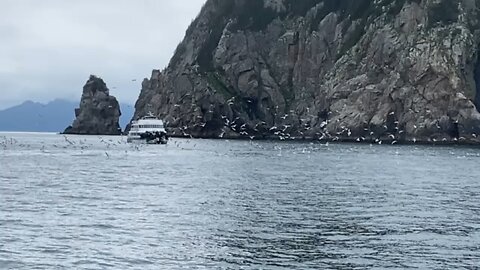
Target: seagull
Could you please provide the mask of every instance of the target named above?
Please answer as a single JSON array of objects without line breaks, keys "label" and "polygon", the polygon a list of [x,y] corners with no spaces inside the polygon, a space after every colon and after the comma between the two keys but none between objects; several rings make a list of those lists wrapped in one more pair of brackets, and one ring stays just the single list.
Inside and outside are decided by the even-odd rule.
[{"label": "seagull", "polygon": [[283,132],[284,132],[289,128],[292,126],[290,125],[284,125],[284,127]]}]

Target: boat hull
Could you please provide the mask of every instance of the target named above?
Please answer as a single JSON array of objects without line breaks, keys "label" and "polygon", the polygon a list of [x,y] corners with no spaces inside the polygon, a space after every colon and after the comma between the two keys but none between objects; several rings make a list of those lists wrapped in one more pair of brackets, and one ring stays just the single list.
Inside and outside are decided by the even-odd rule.
[{"label": "boat hull", "polygon": [[154,134],[156,135],[150,134],[143,134],[140,136],[128,136],[127,138],[127,142],[130,143],[137,143],[156,144],[161,144],[163,145],[168,143],[168,138],[166,134]]}]

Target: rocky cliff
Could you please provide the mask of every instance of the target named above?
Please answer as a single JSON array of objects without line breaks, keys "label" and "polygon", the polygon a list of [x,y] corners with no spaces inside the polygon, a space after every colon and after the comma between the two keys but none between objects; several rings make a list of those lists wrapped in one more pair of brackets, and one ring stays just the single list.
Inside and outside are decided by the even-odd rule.
[{"label": "rocky cliff", "polygon": [[105,83],[101,78],[91,75],[85,86],[83,88],[83,93],[81,98],[80,107],[75,110],[76,118],[71,126],[66,129],[64,133],[69,134],[96,135],[121,135],[121,129],[119,123],[119,118],[121,114],[119,104],[115,97],[111,96]]},{"label": "rocky cliff", "polygon": [[150,79],[144,79],[141,93],[136,105],[136,119],[150,111],[165,119],[172,135],[201,137],[309,139],[385,142],[453,142],[480,143],[480,114],[477,109],[480,99],[476,92],[480,87],[480,65],[478,59],[480,36],[478,15],[480,0],[225,0],[208,0],[187,31],[185,39],[179,45],[168,67],[162,71],[154,70]]}]

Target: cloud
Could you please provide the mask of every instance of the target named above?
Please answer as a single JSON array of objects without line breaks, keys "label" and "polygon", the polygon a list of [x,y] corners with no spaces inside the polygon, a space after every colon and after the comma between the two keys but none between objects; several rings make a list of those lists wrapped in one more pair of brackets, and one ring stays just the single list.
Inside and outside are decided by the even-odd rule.
[{"label": "cloud", "polygon": [[82,87],[90,74],[95,74],[104,78],[112,93],[122,101],[133,103],[139,95],[141,79],[150,75],[152,69],[160,69],[166,66],[176,47],[183,37],[186,29],[190,23],[199,12],[205,0],[106,0],[99,1],[91,0],[74,1],[57,0],[2,0],[0,7],[0,35],[2,39],[0,43],[0,109],[26,100],[47,101],[57,98],[80,99]]}]

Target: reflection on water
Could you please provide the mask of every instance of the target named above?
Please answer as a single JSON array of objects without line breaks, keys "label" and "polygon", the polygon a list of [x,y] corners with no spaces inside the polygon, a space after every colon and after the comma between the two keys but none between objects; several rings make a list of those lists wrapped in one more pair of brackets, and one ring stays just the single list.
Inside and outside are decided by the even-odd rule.
[{"label": "reflection on water", "polygon": [[476,268],[480,262],[480,182],[477,175],[480,149],[458,147],[388,146],[263,142],[192,140],[172,140],[168,146],[127,145],[122,137],[66,137],[50,134],[0,134],[0,269],[126,269],[335,269],[416,268],[423,269]]}]

